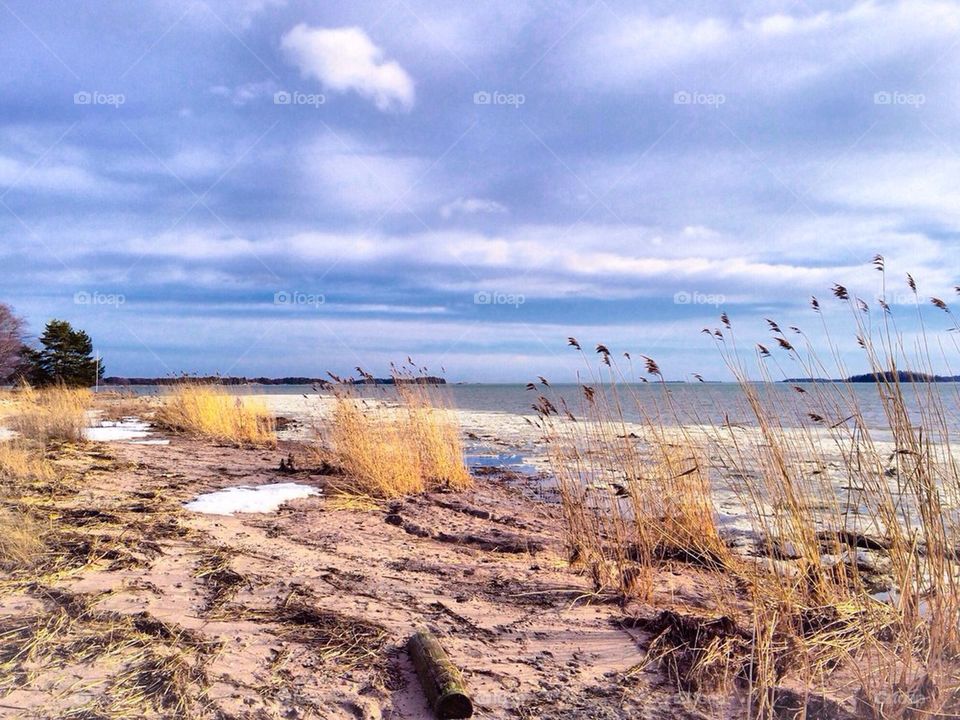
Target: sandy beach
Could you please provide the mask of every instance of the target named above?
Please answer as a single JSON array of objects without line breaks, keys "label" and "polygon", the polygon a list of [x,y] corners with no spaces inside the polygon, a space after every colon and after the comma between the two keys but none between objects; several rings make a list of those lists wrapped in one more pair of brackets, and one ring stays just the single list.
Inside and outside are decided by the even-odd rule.
[{"label": "sandy beach", "polygon": [[[182,703],[187,717],[244,718],[425,718],[431,715],[402,645],[420,625],[434,630],[464,671],[480,717],[681,717],[676,695],[636,669],[644,658],[641,633],[622,626],[622,608],[594,597],[588,579],[569,572],[563,551],[558,506],[538,501],[527,480],[493,470],[480,475],[472,491],[434,494],[368,507],[340,508],[330,492],[337,479],[305,466],[293,472],[279,472],[280,460],[302,453],[296,440],[282,440],[275,450],[243,450],[151,430],[149,436],[85,444],[56,452],[55,462],[70,480],[50,494],[38,499],[62,531],[93,539],[95,547],[41,584],[4,580],[0,597],[0,655],[4,659],[0,716],[103,718],[120,699],[115,676],[122,650],[107,647],[90,662],[71,662],[71,658],[17,655],[23,627],[63,619],[59,648],[129,620],[143,627],[153,651],[175,655],[183,664],[183,697],[160,698],[156,717],[170,717]],[[277,512],[218,515],[192,512],[183,506],[203,494],[236,486],[257,487],[293,482],[317,490],[317,495],[285,503]],[[695,602],[700,592],[695,576],[663,575],[662,594]],[[298,620],[285,611],[296,604],[321,612],[329,624]],[[295,406],[287,401],[277,412],[294,414]],[[356,633],[355,642],[344,642],[338,634]]]},{"label": "sandy beach", "polygon": [[[650,562],[649,593],[631,593],[602,579],[603,568],[576,561],[557,483],[555,458],[535,415],[468,410],[454,412],[473,485],[460,490],[438,487],[390,500],[344,494],[349,479],[317,450],[327,445],[337,403],[332,397],[267,394],[229,396],[225,408],[238,402],[265,408],[277,420],[276,446],[246,446],[163,429],[156,420],[167,399],[106,394],[86,411],[82,442],[55,443],[46,449],[56,479],[25,481],[7,502],[48,523],[45,557],[31,572],[0,573],[0,717],[99,720],[131,716],[260,720],[270,718],[424,719],[433,716],[405,645],[420,628],[432,631],[460,669],[481,718],[738,718],[750,715],[750,693],[729,692],[728,683],[682,687],[658,645],[678,631],[674,652],[701,652],[699,634],[730,626],[709,642],[747,642],[732,617],[751,612],[747,567],[790,585],[801,580],[802,559],[787,545],[770,546],[756,531],[743,488],[754,486],[762,468],[725,469],[722,446],[735,431],[738,444],[764,445],[757,428],[661,427],[666,448],[703,446],[714,479],[710,490],[719,534],[735,572],[720,571],[692,545]],[[838,666],[831,674],[828,694],[811,696],[803,683],[785,676],[776,687],[775,717],[856,718],[844,705],[858,679],[851,666]],[[856,487],[843,472],[843,448],[829,448],[831,434],[805,430],[798,436],[823,445],[811,460],[798,460],[801,471],[821,475],[846,505],[850,528],[857,528]],[[880,603],[893,589],[884,548],[851,540],[856,559],[837,556],[835,563],[855,562],[859,580]],[[615,475],[598,475],[584,491],[617,504]],[[624,443],[642,448],[651,429],[639,423],[620,426]],[[878,442],[880,457],[892,450]]]}]

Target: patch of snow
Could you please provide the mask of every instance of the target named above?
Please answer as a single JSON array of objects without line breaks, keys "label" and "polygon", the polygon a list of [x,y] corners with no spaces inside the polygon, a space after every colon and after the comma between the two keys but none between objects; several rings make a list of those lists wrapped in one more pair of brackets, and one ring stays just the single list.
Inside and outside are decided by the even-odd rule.
[{"label": "patch of snow", "polygon": [[204,494],[185,504],[186,509],[206,514],[231,515],[238,512],[251,513],[274,513],[287,501],[321,494],[318,489],[307,485],[296,483],[275,483],[257,486],[235,486]]},{"label": "patch of snow", "polygon": [[150,436],[150,424],[136,418],[128,417],[118,422],[114,421],[102,421],[98,426],[85,428],[83,432],[85,439],[94,442],[128,441]]}]

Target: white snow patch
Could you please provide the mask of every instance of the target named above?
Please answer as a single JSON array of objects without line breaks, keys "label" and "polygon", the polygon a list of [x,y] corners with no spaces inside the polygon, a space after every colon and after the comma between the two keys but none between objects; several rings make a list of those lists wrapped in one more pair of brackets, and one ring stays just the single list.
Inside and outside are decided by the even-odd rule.
[{"label": "white snow patch", "polygon": [[126,441],[149,437],[150,424],[133,417],[127,417],[118,422],[112,421],[102,421],[98,426],[85,428],[83,432],[85,440],[97,442]]},{"label": "white snow patch", "polygon": [[320,495],[320,491],[316,488],[298,483],[275,483],[257,486],[235,486],[204,494],[185,504],[186,509],[206,514],[231,515],[238,512],[251,513],[275,513],[279,507],[290,500]]}]

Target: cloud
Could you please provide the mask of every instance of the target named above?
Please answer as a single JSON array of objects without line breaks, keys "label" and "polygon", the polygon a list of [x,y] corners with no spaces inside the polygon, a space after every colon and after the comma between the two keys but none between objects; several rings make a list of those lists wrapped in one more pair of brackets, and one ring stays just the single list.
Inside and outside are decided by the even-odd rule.
[{"label": "cloud", "polygon": [[211,94],[229,99],[236,107],[242,107],[259,98],[272,96],[278,88],[273,80],[246,83],[233,87],[222,85],[217,85],[210,88]]},{"label": "cloud", "polygon": [[414,83],[406,71],[395,61],[385,59],[383,50],[374,44],[364,31],[358,27],[335,28],[314,28],[301,23],[282,36],[281,47],[289,61],[298,67],[302,76],[317,79],[328,89],[340,92],[354,91],[373,102],[382,111],[398,110],[409,111],[413,106],[415,98]]},{"label": "cloud", "polygon": [[500,203],[493,200],[471,197],[465,198],[461,197],[442,206],[439,211],[440,215],[445,219],[449,219],[458,216],[465,216],[481,214],[504,214],[508,212],[507,208]]},{"label": "cloud", "polygon": [[423,187],[421,182],[428,167],[424,160],[400,154],[386,153],[349,135],[327,133],[305,146],[299,153],[299,165],[304,189],[308,195],[331,205],[333,209],[350,214],[374,212],[385,213],[400,213],[421,208],[430,198],[431,189]]},{"label": "cloud", "polygon": [[[739,89],[750,86],[769,92],[849,72],[866,73],[866,84],[890,78],[887,65],[892,73],[907,71],[906,77],[916,83],[920,74],[933,70],[931,61],[923,61],[922,48],[950,48],[960,27],[960,6],[940,0],[918,0],[881,3],[863,0],[836,11],[752,15],[748,12],[725,12],[723,6],[712,8],[712,16],[632,14],[593,27],[576,49],[586,82],[628,88],[639,80],[680,82],[689,71],[702,83]],[[918,57],[920,61],[914,72],[909,71]],[[703,68],[715,68],[714,72],[703,73]]]}]

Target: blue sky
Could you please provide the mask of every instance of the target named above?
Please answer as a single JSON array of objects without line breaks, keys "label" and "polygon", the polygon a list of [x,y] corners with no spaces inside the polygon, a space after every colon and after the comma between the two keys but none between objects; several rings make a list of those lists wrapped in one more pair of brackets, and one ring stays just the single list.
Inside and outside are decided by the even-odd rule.
[{"label": "blue sky", "polygon": [[[906,2],[433,2],[421,1],[322,3],[291,0],[150,0],[90,3],[0,0],[0,297],[27,317],[35,335],[54,316],[89,330],[113,374],[160,375],[183,371],[257,375],[345,373],[358,364],[378,373],[408,356],[454,380],[525,381],[538,374],[566,380],[579,362],[565,347],[567,336],[655,357],[669,377],[724,377],[719,357],[700,330],[727,310],[745,344],[767,338],[765,316],[819,332],[807,300],[841,281],[873,303],[880,277],[868,264],[875,252],[886,256],[894,311],[913,316],[903,273],[917,276],[921,295],[951,298],[960,274],[956,235],[960,218],[960,2]],[[855,350],[843,309],[824,302],[844,352]],[[931,327],[946,327],[947,317],[933,313]]]}]

